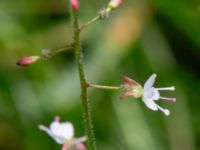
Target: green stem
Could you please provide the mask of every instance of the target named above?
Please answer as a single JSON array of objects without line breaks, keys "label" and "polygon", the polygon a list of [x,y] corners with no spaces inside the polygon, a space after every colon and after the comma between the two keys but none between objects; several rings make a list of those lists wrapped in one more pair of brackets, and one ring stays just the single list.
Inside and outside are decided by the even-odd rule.
[{"label": "green stem", "polygon": [[111,90],[120,90],[123,88],[120,86],[110,86],[100,85],[92,84],[88,84],[88,88],[89,87],[100,89]]},{"label": "green stem", "polygon": [[85,131],[88,138],[88,142],[87,142],[89,150],[96,150],[95,140],[94,135],[92,122],[90,110],[89,106],[89,102],[87,96],[87,84],[84,71],[83,60],[83,55],[80,43],[80,34],[79,36],[80,30],[79,32],[78,17],[77,12],[74,10],[72,10],[73,23],[74,33],[74,44],[75,56],[77,64],[79,75],[81,86],[81,97],[83,110],[83,114],[85,126]]}]

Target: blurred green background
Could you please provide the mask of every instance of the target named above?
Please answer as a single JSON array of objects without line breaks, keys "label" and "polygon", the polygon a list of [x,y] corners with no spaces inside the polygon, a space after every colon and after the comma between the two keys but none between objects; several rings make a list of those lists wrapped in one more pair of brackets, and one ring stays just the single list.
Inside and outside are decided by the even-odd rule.
[{"label": "blurred green background", "polygon": [[[176,85],[176,92],[163,92],[161,96],[177,97],[177,103],[158,101],[161,106],[170,109],[171,114],[168,118],[160,111],[154,112],[145,107],[141,99],[130,98],[123,100],[119,100],[120,92],[89,89],[89,97],[98,150],[200,150],[200,111],[199,106],[200,76],[200,0],[124,0],[124,4],[110,15],[109,19],[99,21],[92,25],[83,32],[81,38],[85,56],[86,74],[88,82],[109,85],[122,85],[121,76],[125,75],[143,84],[152,73],[157,73],[156,87]],[[27,68],[21,68],[15,65],[16,61],[24,55],[36,55],[40,53],[41,49],[58,47],[71,42],[72,28],[70,21],[69,1],[63,0],[0,0],[0,47],[1,51],[0,60],[0,150],[59,150],[61,146],[57,144],[45,133],[38,130],[38,124],[49,125],[55,115],[60,115],[63,121],[70,121],[75,125],[76,138],[84,134],[81,103],[79,97],[80,93],[79,80],[72,52],[65,52],[54,57],[37,63]],[[80,0],[80,8],[79,13],[80,25],[95,16],[99,9],[106,5],[110,0]]]}]

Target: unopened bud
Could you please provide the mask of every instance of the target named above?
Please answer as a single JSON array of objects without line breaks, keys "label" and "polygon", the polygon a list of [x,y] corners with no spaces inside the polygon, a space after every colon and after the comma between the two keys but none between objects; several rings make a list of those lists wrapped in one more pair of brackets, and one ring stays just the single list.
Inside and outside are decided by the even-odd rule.
[{"label": "unopened bud", "polygon": [[24,56],[26,57],[22,57],[16,64],[22,67],[25,67],[30,65],[36,62],[40,57],[41,56]]},{"label": "unopened bud", "polygon": [[73,9],[73,10],[77,11],[79,7],[79,3],[78,0],[71,0],[71,5]]},{"label": "unopened bud", "polygon": [[111,10],[118,7],[122,4],[123,0],[111,0],[108,5],[108,9],[109,7],[110,9]]}]

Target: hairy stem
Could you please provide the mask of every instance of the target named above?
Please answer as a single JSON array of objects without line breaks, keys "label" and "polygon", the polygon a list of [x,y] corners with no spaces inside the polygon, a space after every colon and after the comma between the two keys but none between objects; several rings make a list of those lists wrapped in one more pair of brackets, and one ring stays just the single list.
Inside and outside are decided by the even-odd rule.
[{"label": "hairy stem", "polygon": [[123,88],[120,86],[110,86],[100,85],[92,84],[88,84],[88,87],[90,87],[98,89],[112,90],[120,90]]},{"label": "hairy stem", "polygon": [[72,11],[73,22],[74,34],[74,38],[73,36],[74,44],[75,56],[77,64],[79,75],[81,86],[81,97],[83,110],[83,114],[85,126],[85,131],[88,138],[88,146],[89,150],[96,150],[95,140],[94,135],[92,122],[91,115],[90,111],[88,98],[87,95],[87,84],[84,71],[83,59],[83,55],[80,43],[80,38],[79,34],[80,32],[78,22],[78,18],[77,11],[73,10]]}]

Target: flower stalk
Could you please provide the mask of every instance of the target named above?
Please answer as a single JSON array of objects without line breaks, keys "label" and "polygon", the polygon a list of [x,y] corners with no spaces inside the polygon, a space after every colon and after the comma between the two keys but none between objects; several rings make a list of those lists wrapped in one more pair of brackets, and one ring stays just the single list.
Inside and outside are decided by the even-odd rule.
[{"label": "flower stalk", "polygon": [[89,26],[101,18],[101,17],[102,16],[98,15],[86,23],[82,25],[79,29],[79,31],[81,31]]},{"label": "flower stalk", "polygon": [[120,90],[124,88],[121,86],[109,86],[101,85],[91,84],[87,84],[89,88],[90,87],[98,89],[111,90]]},{"label": "flower stalk", "polygon": [[44,58],[49,58],[54,56],[65,51],[73,50],[73,43],[70,43],[72,44],[62,46],[57,48],[47,49],[43,49],[41,52],[41,56]]},{"label": "flower stalk", "polygon": [[83,112],[84,121],[85,125],[85,131],[88,138],[88,143],[87,141],[88,149],[91,150],[96,150],[95,140],[94,135],[92,121],[89,105],[89,103],[87,95],[87,84],[84,71],[83,58],[83,54],[80,43],[80,34],[78,22],[78,15],[76,10],[72,9],[73,24],[74,36],[73,34],[74,51],[77,64],[79,75],[81,87],[81,97]]}]

